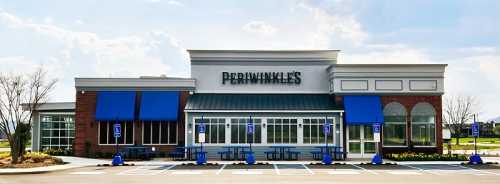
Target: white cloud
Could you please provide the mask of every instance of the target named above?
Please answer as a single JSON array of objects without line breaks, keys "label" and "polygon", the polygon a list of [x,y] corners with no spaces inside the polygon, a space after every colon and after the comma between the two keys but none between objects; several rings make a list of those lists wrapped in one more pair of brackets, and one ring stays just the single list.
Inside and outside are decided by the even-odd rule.
[{"label": "white cloud", "polygon": [[251,21],[243,26],[242,29],[247,32],[251,33],[255,33],[263,35],[273,35],[275,32],[276,34],[277,29],[271,25],[265,22],[261,21]]},{"label": "white cloud", "polygon": [[79,25],[83,25],[84,23],[82,20],[78,19],[79,20],[75,20],[75,24]]},{"label": "white cloud", "polygon": [[[186,5],[178,1],[174,0],[169,0],[165,2],[170,5],[180,6],[184,6]],[[162,0],[149,0],[150,3],[158,3],[162,2]]]},{"label": "white cloud", "polygon": [[53,23],[53,19],[50,17],[45,17],[43,20],[45,24],[52,24]]},{"label": "white cloud", "polygon": [[[42,65],[48,69],[51,76],[61,80],[55,95],[59,99],[68,99],[68,94],[73,94],[73,77],[136,77],[143,75],[156,75],[165,74],[169,76],[189,76],[189,66],[187,53],[184,48],[180,47],[176,40],[163,31],[154,31],[110,39],[105,39],[94,33],[73,31],[52,25],[32,23],[5,12],[0,14],[0,28],[5,27],[8,34],[17,39],[15,43],[31,43],[21,56],[14,56],[0,57],[1,68],[19,68]],[[43,55],[38,55],[30,52],[43,49]],[[50,45],[56,45],[53,49]]]},{"label": "white cloud", "polygon": [[359,45],[369,38],[369,34],[363,30],[361,25],[351,13],[345,13],[345,9],[349,9],[348,5],[341,3],[343,1],[335,1],[335,3],[341,8],[337,8],[336,11],[327,11],[327,8],[323,4],[317,5],[312,4],[311,1],[299,1],[293,11],[297,11],[298,9],[305,10],[311,15],[312,15],[312,19],[316,24],[314,35],[313,39],[311,41],[315,47],[323,48],[327,48],[331,44],[332,38],[337,38],[349,41],[350,44]]}]

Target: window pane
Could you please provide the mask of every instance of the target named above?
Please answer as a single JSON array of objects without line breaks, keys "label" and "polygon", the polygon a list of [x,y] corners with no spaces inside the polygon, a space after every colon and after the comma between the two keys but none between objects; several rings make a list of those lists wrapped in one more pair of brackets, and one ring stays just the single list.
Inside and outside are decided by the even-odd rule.
[{"label": "window pane", "polygon": [[238,119],[231,119],[231,143],[237,144],[238,142]]},{"label": "window pane", "polygon": [[134,131],[133,126],[134,126],[133,122],[130,122],[125,124],[126,128],[125,135],[126,135],[125,139],[126,137],[126,144],[133,144],[133,142],[134,134],[133,136]]},{"label": "window pane", "polygon": [[[406,144],[406,122],[391,122],[387,121],[383,126],[383,142],[384,146],[405,146]],[[389,119],[391,118],[385,118],[387,119],[385,120]]]},{"label": "window pane", "polygon": [[146,144],[151,144],[151,123],[149,122],[143,122],[144,129],[143,130],[143,143]]},{"label": "window pane", "polygon": [[239,122],[239,136],[238,143],[246,143],[247,137],[248,137],[246,133],[246,121],[247,123],[246,119],[240,119]]},{"label": "window pane", "polygon": [[290,124],[289,119],[284,119],[282,120],[283,122],[283,136],[282,134],[283,138],[283,143],[288,143],[286,144],[290,143]]},{"label": "window pane", "polygon": [[107,123],[103,122],[100,122],[99,125],[100,132],[99,133],[99,143],[102,144],[107,144]]},{"label": "window pane", "polygon": [[280,119],[275,119],[274,124],[275,122],[275,143],[279,144],[282,143],[283,143],[282,136],[283,135],[282,130],[282,125],[283,127],[282,120]]},{"label": "window pane", "polygon": [[312,124],[311,127],[311,143],[314,144],[318,144],[319,142],[319,131],[318,133],[319,125],[317,124]]},{"label": "window pane", "polygon": [[303,143],[306,144],[310,143],[311,140],[310,135],[310,125],[308,125],[304,124],[303,127]]},{"label": "window pane", "polygon": [[373,126],[369,125],[370,126],[363,126],[364,132],[364,139],[368,140],[372,140],[374,139],[373,136]]},{"label": "window pane", "polygon": [[219,133],[218,138],[218,143],[225,143],[225,119],[219,119],[218,130],[218,135]]},{"label": "window pane", "polygon": [[160,131],[159,122],[153,122],[151,123],[152,125],[152,144],[159,144],[159,135]]},{"label": "window pane", "polygon": [[260,123],[256,124],[255,125],[254,139],[254,143],[261,143],[261,129],[262,127]]},{"label": "window pane", "polygon": [[273,121],[274,123],[273,119],[267,119],[267,123],[266,127],[267,131],[267,143],[274,143],[274,126]]},{"label": "window pane", "polygon": [[297,143],[297,123],[296,119],[292,119],[291,121],[290,119],[290,143]]},{"label": "window pane", "polygon": [[211,119],[211,123],[210,128],[211,132],[210,133],[210,142],[208,143],[217,143],[218,139],[218,119]]},{"label": "window pane", "polygon": [[114,127],[113,129],[114,122],[109,122],[107,123],[108,127],[108,144],[115,144],[114,131]]},{"label": "window pane", "polygon": [[360,132],[361,126],[359,125],[352,125],[348,127],[349,131],[349,139],[352,140],[360,140]]},{"label": "window pane", "polygon": [[168,129],[171,123],[172,122],[161,122],[160,125],[160,130],[161,128],[160,135],[161,133],[160,138],[161,136],[160,141],[161,139],[160,144],[168,144],[169,132],[169,130]]},{"label": "window pane", "polygon": [[411,120],[425,120],[428,122],[418,122],[412,121],[412,142],[414,145],[421,146],[435,146],[435,127],[434,116],[415,116],[411,118],[413,119]]},{"label": "window pane", "polygon": [[171,144],[176,144],[177,142],[177,129],[178,123],[176,122],[169,122],[168,124],[169,128],[168,143]]},{"label": "window pane", "polygon": [[201,123],[201,119],[195,119],[195,128],[194,126],[195,130],[194,128],[195,136],[195,143],[199,143],[199,124]]}]

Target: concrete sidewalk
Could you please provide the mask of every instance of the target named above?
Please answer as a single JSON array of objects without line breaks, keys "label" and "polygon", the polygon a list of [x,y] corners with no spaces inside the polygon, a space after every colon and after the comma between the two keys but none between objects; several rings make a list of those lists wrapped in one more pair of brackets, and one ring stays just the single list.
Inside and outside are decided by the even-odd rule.
[{"label": "concrete sidewalk", "polygon": [[7,174],[32,174],[50,172],[76,168],[90,166],[95,166],[98,164],[110,164],[111,161],[107,160],[93,159],[77,157],[63,156],[57,156],[57,157],[62,159],[66,164],[62,165],[56,165],[44,167],[28,168],[8,168],[0,169],[0,175]]}]

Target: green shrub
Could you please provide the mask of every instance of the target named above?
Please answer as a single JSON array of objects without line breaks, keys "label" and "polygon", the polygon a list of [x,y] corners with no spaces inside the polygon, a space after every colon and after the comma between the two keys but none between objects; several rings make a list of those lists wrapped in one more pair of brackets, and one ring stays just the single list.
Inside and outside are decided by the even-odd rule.
[{"label": "green shrub", "polygon": [[56,148],[52,148],[44,151],[43,152],[49,155],[56,156],[72,156],[73,154],[73,153],[72,149],[66,149]]},{"label": "green shrub", "polygon": [[390,159],[396,161],[467,161],[468,159],[466,155],[460,155],[454,154],[452,155],[448,155],[433,153],[432,154],[424,153],[404,152],[406,153],[400,153],[388,154],[384,155],[384,158]]}]

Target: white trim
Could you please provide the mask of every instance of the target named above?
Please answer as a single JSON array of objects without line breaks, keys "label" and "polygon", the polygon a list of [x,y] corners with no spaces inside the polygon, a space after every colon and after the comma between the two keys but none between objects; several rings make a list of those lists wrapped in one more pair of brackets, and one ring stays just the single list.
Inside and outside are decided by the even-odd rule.
[{"label": "white trim", "polygon": [[[73,112],[42,112],[38,113],[38,141],[38,146],[35,151],[40,151],[43,145],[43,146],[47,146],[47,144],[43,144],[42,143],[42,137],[41,132],[42,126],[41,127],[42,121],[41,117],[45,115],[73,115],[73,128],[60,128],[54,129],[56,128],[43,129],[46,130],[50,130],[50,131],[54,130],[58,130],[60,134],[60,130],[64,130],[68,132],[68,136],[62,136],[55,137],[51,136],[47,137],[43,137],[49,139],[49,142],[48,147],[51,148],[54,146],[62,147],[60,146],[62,145],[66,146],[67,149],[74,147],[72,146],[74,145],[69,143],[71,138],[73,139],[73,143],[75,141],[76,133],[76,124],[75,113]],[[60,144],[61,137],[67,139],[68,143],[69,144]],[[59,140],[59,144],[52,144],[52,138],[58,138]],[[70,131],[73,130],[74,132],[74,136],[72,137],[69,136],[69,131]],[[33,135],[31,139],[32,143],[32,150],[33,148],[34,142],[34,137]],[[65,121],[50,121],[52,122],[56,122],[60,123],[63,122],[67,122]],[[33,129],[33,125],[31,128]]]},{"label": "white trim", "polygon": [[75,112],[40,112],[39,115],[75,115]]},{"label": "white trim", "polygon": [[[97,123],[98,128],[97,135],[97,145],[100,146],[116,146],[116,142],[115,144],[108,144],[109,142],[109,126],[106,126],[107,129],[106,134],[106,144],[100,144],[100,135],[101,121],[96,121],[92,123]],[[132,125],[132,143],[130,144],[117,144],[120,145],[134,145],[135,139],[135,128],[134,121],[123,121],[119,121],[120,125],[123,122],[124,124],[127,123],[131,123]],[[124,137],[123,141],[126,142],[125,135],[127,133],[123,133]],[[111,122],[113,121],[103,121],[106,122],[107,124]],[[124,128],[125,130],[126,128],[126,124]],[[76,134],[76,131],[75,132]]]},{"label": "white trim", "polygon": [[226,112],[230,112],[230,113],[234,112],[251,113],[269,112],[272,113],[333,113],[344,112],[344,110],[184,110],[184,112],[203,112],[210,113],[214,112],[217,113],[222,112],[222,113]]},{"label": "white trim", "polygon": [[[141,127],[142,139],[142,145],[154,145],[158,146],[165,145],[177,145],[178,143],[178,121],[139,121],[140,124],[141,122],[142,129]],[[149,123],[151,124],[150,133],[150,143],[148,144],[144,143],[144,125],[145,123]],[[153,129],[152,125],[155,124],[152,122],[158,123],[159,125],[159,138],[158,136],[159,142],[157,143],[153,143]],[[175,143],[170,143],[170,123],[175,123],[176,125],[176,132]],[[168,124],[167,129],[167,142],[169,143],[161,143],[162,137],[162,124]]]}]

